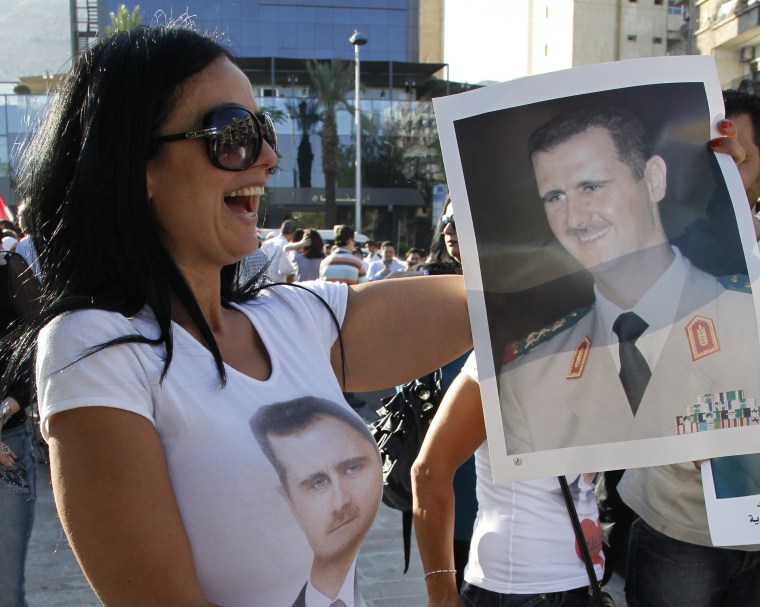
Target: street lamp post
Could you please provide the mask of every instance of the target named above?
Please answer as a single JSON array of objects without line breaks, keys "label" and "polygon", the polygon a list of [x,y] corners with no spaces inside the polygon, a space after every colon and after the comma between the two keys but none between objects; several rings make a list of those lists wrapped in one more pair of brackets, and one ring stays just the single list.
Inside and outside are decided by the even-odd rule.
[{"label": "street lamp post", "polygon": [[361,232],[361,142],[360,105],[360,46],[365,45],[368,41],[368,37],[356,29],[348,41],[354,46],[355,52],[355,134],[356,141],[355,144],[355,207],[355,232]]}]

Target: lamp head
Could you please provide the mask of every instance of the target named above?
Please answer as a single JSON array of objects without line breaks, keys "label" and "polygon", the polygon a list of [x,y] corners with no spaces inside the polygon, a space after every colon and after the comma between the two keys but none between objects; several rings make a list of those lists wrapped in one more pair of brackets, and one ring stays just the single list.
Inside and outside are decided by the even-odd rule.
[{"label": "lamp head", "polygon": [[368,43],[368,36],[362,33],[357,30],[355,30],[353,34],[349,39],[349,42],[353,45],[358,46],[362,46]]}]

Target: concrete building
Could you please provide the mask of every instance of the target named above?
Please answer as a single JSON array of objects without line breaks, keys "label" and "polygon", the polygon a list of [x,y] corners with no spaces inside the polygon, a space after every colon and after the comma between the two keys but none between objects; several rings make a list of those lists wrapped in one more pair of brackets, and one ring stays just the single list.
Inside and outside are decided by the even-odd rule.
[{"label": "concrete building", "polygon": [[531,0],[529,11],[529,42],[528,73],[532,75],[590,64],[672,54],[683,54],[683,10],[679,2],[663,0]]},{"label": "concrete building", "polygon": [[693,42],[696,53],[714,56],[721,84],[725,88],[740,88],[760,95],[760,78],[758,64],[760,60],[760,3],[755,0],[690,0],[684,4],[690,15],[690,29],[693,34]]}]

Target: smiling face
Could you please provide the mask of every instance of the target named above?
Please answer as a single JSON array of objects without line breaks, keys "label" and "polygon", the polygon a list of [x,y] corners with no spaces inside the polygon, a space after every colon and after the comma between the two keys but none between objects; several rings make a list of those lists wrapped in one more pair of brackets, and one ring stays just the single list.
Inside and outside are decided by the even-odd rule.
[{"label": "smiling face", "polygon": [[419,253],[415,251],[407,255],[406,261],[408,269],[411,269],[422,261],[422,258]]},{"label": "smiling face", "polygon": [[343,559],[349,563],[354,559],[376,516],[382,492],[382,470],[376,446],[369,436],[365,437],[347,423],[323,414],[316,421],[297,433],[285,436],[270,435],[273,453],[284,469],[286,478],[286,493],[295,517],[303,530],[314,553],[315,560],[328,560]]},{"label": "smiling face", "polygon": [[657,204],[665,196],[665,163],[658,155],[647,160],[643,178],[636,182],[630,167],[619,160],[615,145],[607,130],[600,127],[593,127],[547,151],[536,151],[532,159],[538,189],[552,231],[561,244],[592,273],[606,269],[626,255],[661,244],[666,240]]},{"label": "smiling face", "polygon": [[[183,270],[207,268],[216,273],[221,266],[234,263],[257,248],[256,226],[259,201],[269,176],[269,170],[276,165],[277,157],[271,147],[264,142],[257,161],[246,170],[237,172],[223,170],[212,165],[206,152],[204,138],[162,143],[156,155],[148,162],[147,181],[149,194],[156,217],[164,232],[164,242],[176,262]],[[164,135],[202,129],[203,115],[212,108],[227,104],[238,104],[256,113],[257,109],[250,83],[244,74],[224,56],[214,61],[182,85],[179,98],[169,117],[155,135]]]},{"label": "smiling face", "polygon": [[395,255],[395,247],[391,246],[382,246],[382,254],[384,262],[389,262],[393,260]]}]

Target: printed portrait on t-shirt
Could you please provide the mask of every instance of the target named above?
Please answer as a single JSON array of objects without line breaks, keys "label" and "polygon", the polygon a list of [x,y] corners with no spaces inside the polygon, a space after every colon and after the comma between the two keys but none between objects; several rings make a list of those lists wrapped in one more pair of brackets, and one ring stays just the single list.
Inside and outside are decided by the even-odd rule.
[{"label": "printed portrait on t-shirt", "polygon": [[280,481],[279,491],[304,534],[313,552],[313,558],[309,580],[303,580],[299,595],[294,600],[293,606],[308,606],[310,594],[323,601],[341,600],[349,607],[355,604],[354,576],[356,556],[377,514],[382,491],[382,468],[376,444],[362,419],[346,406],[322,398],[305,397],[262,407],[251,420],[251,427],[262,450],[274,468]]}]

